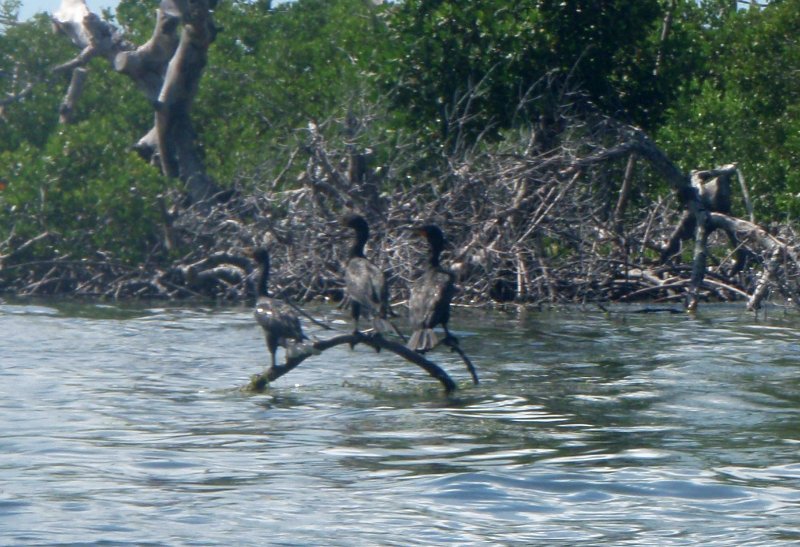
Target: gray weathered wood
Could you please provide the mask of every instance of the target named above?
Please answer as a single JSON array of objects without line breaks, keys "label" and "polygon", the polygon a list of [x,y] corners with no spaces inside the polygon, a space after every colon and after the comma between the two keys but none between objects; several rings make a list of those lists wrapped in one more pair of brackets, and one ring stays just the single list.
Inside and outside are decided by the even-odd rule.
[{"label": "gray weathered wood", "polygon": [[85,65],[92,59],[99,56],[108,60],[113,69],[130,77],[154,107],[154,126],[134,147],[143,158],[159,166],[165,175],[183,180],[190,202],[197,203],[205,201],[219,192],[219,188],[207,174],[196,141],[196,135],[191,122],[190,112],[207,60],[207,52],[217,33],[211,12],[214,0],[163,0],[156,12],[156,22],[152,37],[138,48],[123,38],[112,25],[90,12],[84,0],[63,0],[59,10],[54,13],[52,19],[55,31],[66,36],[81,51],[76,57],[54,69],[63,72],[72,71],[72,82],[62,104],[61,121],[66,124],[87,79]]}]

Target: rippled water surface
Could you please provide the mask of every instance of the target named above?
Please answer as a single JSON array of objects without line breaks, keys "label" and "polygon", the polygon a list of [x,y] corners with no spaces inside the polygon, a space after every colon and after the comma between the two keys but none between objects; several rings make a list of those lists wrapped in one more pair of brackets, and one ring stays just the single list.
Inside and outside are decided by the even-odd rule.
[{"label": "rippled water surface", "polygon": [[[0,544],[316,545],[530,544],[535,545],[771,545],[800,541],[800,319],[795,315],[755,319],[738,307],[704,307],[695,319],[681,314],[640,314],[623,307],[608,315],[594,309],[518,314],[454,312],[453,326],[481,374],[482,384],[473,387],[459,357],[441,350],[431,356],[457,380],[460,390],[449,398],[425,372],[389,353],[338,347],[310,359],[259,395],[239,390],[268,362],[264,342],[248,308],[141,308],[105,305],[4,303],[0,313]],[[329,320],[340,319],[335,309],[316,309]],[[306,329],[322,338],[331,335],[311,325]]]}]

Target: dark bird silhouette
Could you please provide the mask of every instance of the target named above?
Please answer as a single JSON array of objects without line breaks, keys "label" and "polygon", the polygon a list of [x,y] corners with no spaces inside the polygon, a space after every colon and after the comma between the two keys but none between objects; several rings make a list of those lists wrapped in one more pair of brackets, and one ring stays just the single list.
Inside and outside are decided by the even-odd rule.
[{"label": "dark bird silhouette", "polygon": [[354,334],[359,332],[359,321],[362,315],[366,319],[370,319],[376,332],[381,333],[391,330],[398,332],[388,320],[390,312],[388,286],[383,272],[365,257],[364,248],[369,236],[369,227],[364,218],[356,214],[346,215],[342,223],[355,231],[353,243],[350,249],[345,269],[345,276],[346,294],[350,302],[352,316],[354,323]]},{"label": "dark bird silhouette", "polygon": [[456,292],[455,275],[450,271],[443,268],[440,263],[440,256],[445,244],[445,239],[441,229],[434,225],[425,225],[414,229],[415,233],[426,238],[430,249],[430,256],[427,270],[412,284],[409,302],[409,314],[412,327],[415,329],[410,338],[407,347],[420,353],[424,353],[436,347],[439,342],[433,328],[440,324],[445,333],[445,337],[441,342],[460,355],[472,377],[474,383],[479,384],[477,372],[469,357],[461,350],[457,338],[450,333],[447,325],[449,321],[451,300]]},{"label": "dark bird silhouette", "polygon": [[447,326],[450,316],[450,303],[456,291],[453,273],[443,268],[440,263],[440,255],[444,248],[445,239],[441,229],[434,225],[424,225],[414,229],[416,234],[426,238],[430,248],[429,263],[425,272],[413,283],[409,300],[409,313],[411,325],[414,330],[407,345],[410,349],[420,352],[425,352],[434,348],[439,342],[433,329],[438,325],[442,326],[447,339],[456,340],[449,331]]},{"label": "dark bird silhouette", "polygon": [[308,350],[302,342],[309,339],[303,332],[299,319],[292,307],[279,299],[270,297],[268,293],[268,285],[270,273],[270,256],[268,250],[264,248],[259,248],[254,251],[253,256],[259,267],[256,289],[257,299],[254,311],[255,319],[264,331],[267,346],[270,353],[272,366],[276,367],[276,354],[278,346],[286,349],[287,358],[297,354],[299,350],[304,351]]}]

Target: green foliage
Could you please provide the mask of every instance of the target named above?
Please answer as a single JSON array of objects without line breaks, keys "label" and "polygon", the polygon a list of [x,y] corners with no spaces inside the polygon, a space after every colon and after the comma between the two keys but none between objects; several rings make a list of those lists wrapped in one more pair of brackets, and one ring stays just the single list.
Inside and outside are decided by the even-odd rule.
[{"label": "green foliage", "polygon": [[307,137],[299,131],[311,121],[321,123],[333,117],[342,117],[369,94],[368,69],[386,41],[386,31],[378,10],[369,0],[298,0],[269,10],[267,4],[237,1],[221,3],[216,13],[217,22],[223,29],[210,51],[210,62],[203,80],[195,111],[202,139],[206,146],[208,165],[219,179],[229,179],[240,173],[268,167],[277,172],[285,165],[290,151]]},{"label": "green foliage", "polygon": [[40,17],[8,29],[0,38],[0,61],[4,72],[16,77],[1,79],[7,93],[14,93],[29,82],[34,86],[32,92],[19,102],[6,107],[4,123],[0,124],[0,142],[4,143],[0,157],[0,176],[7,186],[0,194],[0,241],[12,234],[23,241],[46,231],[58,234],[56,249],[46,248],[45,242],[33,250],[45,254],[56,252],[85,256],[96,250],[110,251],[123,260],[140,261],[154,244],[157,224],[154,196],[163,187],[163,178],[130,151],[130,144],[146,131],[152,121],[151,110],[126,79],[108,69],[107,61],[96,59],[90,63],[88,83],[74,115],[75,123],[66,127],[58,124],[58,107],[69,82],[66,76],[54,75],[51,68],[77,54],[64,38],[54,35],[46,18]]},{"label": "green foliage", "polygon": [[141,44],[146,42],[151,35],[155,26],[155,19],[154,15],[160,3],[160,0],[121,0],[118,5],[116,13],[116,19],[123,31],[126,38],[131,42],[135,44]]},{"label": "green foliage", "polygon": [[[558,123],[549,118],[563,90],[584,92],[607,114],[645,127],[685,170],[738,161],[764,218],[800,214],[800,52],[795,30],[800,27],[800,3],[774,0],[767,8],[738,11],[729,0],[516,0],[405,0],[376,6],[369,0],[299,0],[274,5],[270,1],[222,0],[214,12],[221,30],[212,46],[192,115],[210,175],[224,188],[243,180],[258,188],[291,165],[282,180],[289,183],[305,165],[301,154],[290,165],[291,154],[304,145],[308,122],[318,123],[325,137],[374,150],[374,165],[391,165],[394,184],[409,184],[456,149],[529,134]],[[45,16],[24,23],[4,26],[0,34],[0,97],[18,92],[31,81],[35,90],[20,102],[5,106],[0,124],[0,179],[8,184],[0,193],[0,242],[13,230],[21,238],[49,231],[61,234],[58,251],[83,256],[100,249],[130,261],[142,260],[157,245],[159,220],[154,199],[176,182],[163,178],[129,149],[153,124],[152,108],[128,79],[112,71],[105,59],[93,59],[86,88],[71,126],[58,125],[58,109],[68,77],[52,75],[51,68],[78,53],[64,38],[54,35]],[[129,41],[139,45],[151,37],[158,0],[122,0],[115,16]],[[596,191],[615,193],[621,165],[609,169]],[[669,6],[675,6],[670,33],[662,40],[663,19]],[[412,155],[416,163],[398,172],[396,154]],[[19,8],[16,0],[0,2],[0,16]],[[348,119],[369,120],[341,135]]]},{"label": "green foliage", "polygon": [[54,39],[49,21],[44,17],[38,16],[29,21],[8,27],[0,37],[0,97],[17,95],[31,82],[35,88],[19,102],[4,108],[3,120],[0,124],[0,149],[13,150],[26,141],[40,147],[57,125],[61,86],[66,86],[68,81],[51,75],[50,69],[67,58],[63,42]]},{"label": "green foliage", "polygon": [[18,21],[19,13],[22,4],[21,0],[2,0],[0,3],[0,27],[6,26],[10,26]]},{"label": "green foliage", "polygon": [[0,241],[12,234],[22,241],[47,231],[58,235],[57,249],[47,248],[45,242],[31,251],[47,254],[55,252],[86,256],[97,250],[109,252],[124,260],[139,261],[149,253],[157,239],[159,218],[154,196],[164,189],[164,178],[130,151],[130,146],[152,125],[152,110],[127,79],[109,69],[107,60],[96,58],[89,65],[89,79],[74,115],[74,123],[67,126],[58,124],[58,107],[69,83],[68,75],[54,75],[52,68],[78,53],[64,37],[55,35],[46,17],[38,17],[28,22],[10,27],[0,37],[0,60],[4,74],[14,74],[13,78],[0,78],[6,93],[13,94],[30,82],[33,90],[19,102],[6,107],[0,129],[0,178],[7,186],[0,194]]},{"label": "green foliage", "polygon": [[[0,238],[8,237],[12,230],[16,236],[24,240],[46,231],[58,235],[58,252],[84,256],[88,250],[110,251],[123,260],[140,261],[156,242],[159,222],[155,198],[162,184],[160,175],[123,146],[115,145],[119,140],[112,129],[96,123],[82,123],[65,128],[53,135],[42,150],[26,144],[14,153],[7,152],[0,154],[0,172],[4,173],[7,186],[0,194]],[[115,157],[115,162],[106,161],[109,156]]]},{"label": "green foliage", "polygon": [[394,91],[394,102],[403,115],[403,123],[418,127],[434,140],[446,142],[468,135],[469,141],[486,134],[487,128],[499,129],[549,115],[550,101],[562,100],[557,96],[547,95],[549,78],[557,77],[565,88],[582,90],[609,112],[621,114],[641,123],[657,115],[656,106],[662,94],[651,81],[656,54],[650,38],[657,28],[661,11],[657,0],[623,0],[526,0],[515,2],[504,0],[476,0],[472,2],[405,0],[391,18],[392,40],[397,50],[379,75],[384,87]]},{"label": "green foliage", "polygon": [[664,147],[687,168],[706,168],[725,163],[737,162],[749,183],[751,195],[761,218],[775,219],[782,214],[797,216],[800,212],[800,121],[797,115],[800,110],[800,50],[796,30],[800,24],[800,5],[796,2],[772,2],[768,7],[727,14],[724,24],[717,28],[708,28],[706,38],[708,58],[705,71],[695,73],[683,96],[671,108],[668,122],[657,134]]}]

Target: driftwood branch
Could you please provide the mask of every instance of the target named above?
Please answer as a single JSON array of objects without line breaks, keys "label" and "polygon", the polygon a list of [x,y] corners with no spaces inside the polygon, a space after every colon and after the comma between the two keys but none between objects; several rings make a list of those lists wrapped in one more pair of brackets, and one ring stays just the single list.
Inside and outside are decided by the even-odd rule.
[{"label": "driftwood branch", "polygon": [[[764,254],[768,256],[753,292],[748,299],[747,306],[748,310],[755,311],[759,309],[767,295],[769,287],[777,284],[780,289],[782,285],[777,278],[781,268],[797,271],[800,267],[800,257],[795,249],[755,224],[744,220],[713,212],[710,216],[711,226],[736,235],[737,239],[763,250]],[[792,303],[796,306],[800,305],[794,295],[789,295]]]},{"label": "driftwood branch", "polygon": [[[711,220],[711,213],[729,213],[731,208],[730,189],[730,178],[739,171],[734,163],[713,170],[695,171],[688,175],[682,172],[643,132],[635,130],[632,136],[632,148],[649,162],[674,189],[681,204],[685,209],[685,213],[680,224],[673,234],[669,244],[662,252],[662,261],[677,250],[681,240],[693,236],[695,240],[693,263],[686,305],[689,312],[697,309],[700,290],[705,276],[708,253],[708,238],[717,227]],[[735,230],[726,230],[736,248]]]},{"label": "driftwood branch", "polygon": [[458,341],[450,335],[441,342],[459,355],[470,373],[474,384],[477,385],[479,380],[476,369],[471,361],[464,351],[460,347]]},{"label": "driftwood branch", "polygon": [[[793,248],[767,233],[753,223],[752,207],[743,176],[735,164],[728,164],[715,169],[683,173],[640,129],[623,127],[619,130],[620,142],[616,146],[600,147],[598,152],[577,159],[569,169],[575,171],[630,155],[617,207],[612,217],[617,233],[621,233],[620,218],[624,196],[628,190],[632,154],[642,158],[672,187],[683,211],[682,218],[660,251],[662,265],[678,252],[683,241],[694,239],[693,261],[688,285],[681,281],[670,283],[658,280],[649,286],[629,293],[624,299],[670,287],[687,286],[686,308],[691,311],[697,308],[700,290],[707,287],[704,283],[707,272],[709,238],[715,230],[723,230],[727,235],[736,259],[730,271],[731,275],[742,271],[746,264],[764,263],[764,268],[752,293],[748,299],[748,308],[756,310],[768,293],[769,286],[776,285],[789,301],[797,305],[793,290],[785,284],[785,278],[800,269],[800,262]],[[731,182],[734,176],[738,178],[750,222],[730,216],[731,208]],[[743,294],[742,290],[728,283],[723,283],[715,280],[714,284],[736,294]],[[750,246],[763,250],[763,254],[759,255],[750,250]]]},{"label": "driftwood branch", "polygon": [[[0,254],[0,270],[2,270],[4,265],[4,261],[8,259],[13,259],[15,256],[20,254],[35,244],[45,239],[52,237],[51,233],[46,231],[26,241],[18,246],[11,252],[4,254]],[[9,245],[11,240],[13,237],[14,228],[12,228],[12,233],[7,240],[0,244],[0,250],[4,247]]]},{"label": "driftwood branch", "polygon": [[[314,351],[322,352],[333,347],[347,344],[352,347],[360,343],[370,346],[377,351],[384,349],[392,352],[410,362],[422,368],[441,383],[448,394],[456,390],[456,384],[444,370],[418,353],[401,344],[385,338],[379,335],[372,335],[360,333],[353,333],[313,342]],[[263,373],[253,376],[247,389],[259,392],[264,390],[268,384],[294,369],[312,355],[307,353],[300,355],[289,357],[284,365],[278,365],[274,367],[270,367]]]},{"label": "driftwood branch", "polygon": [[181,16],[173,11],[163,7],[156,11],[156,24],[151,38],[144,44],[133,50],[122,50],[114,58],[113,65],[115,70],[130,77],[139,87],[150,102],[154,104],[157,100],[163,85],[163,71],[172,57],[178,46],[179,38],[177,31]]}]

